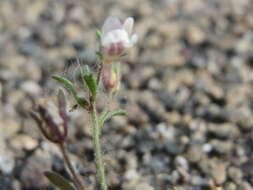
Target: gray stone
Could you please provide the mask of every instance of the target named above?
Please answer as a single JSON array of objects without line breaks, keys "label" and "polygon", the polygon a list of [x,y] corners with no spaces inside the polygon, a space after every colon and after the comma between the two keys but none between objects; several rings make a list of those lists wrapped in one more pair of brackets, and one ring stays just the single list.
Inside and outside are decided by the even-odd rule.
[{"label": "gray stone", "polygon": [[240,183],[243,176],[243,175],[242,171],[238,168],[234,167],[229,167],[228,170],[228,175],[234,182],[238,184]]}]

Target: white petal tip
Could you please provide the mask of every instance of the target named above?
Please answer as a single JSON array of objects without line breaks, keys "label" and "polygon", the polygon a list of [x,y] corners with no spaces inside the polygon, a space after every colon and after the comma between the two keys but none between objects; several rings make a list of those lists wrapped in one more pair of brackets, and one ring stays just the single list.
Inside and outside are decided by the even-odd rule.
[{"label": "white petal tip", "polygon": [[125,22],[134,23],[134,18],[132,17],[128,17]]},{"label": "white petal tip", "polygon": [[123,28],[127,31],[129,35],[132,33],[133,25],[134,25],[134,21],[133,17],[128,17],[125,21],[123,25]]},{"label": "white petal tip", "polygon": [[136,44],[138,40],[138,35],[137,34],[133,34],[131,37],[131,41],[132,45]]},{"label": "white petal tip", "polygon": [[118,29],[122,27],[122,25],[120,21],[117,17],[111,16],[109,16],[105,21],[102,28],[102,32],[105,33],[109,31],[114,29]]}]

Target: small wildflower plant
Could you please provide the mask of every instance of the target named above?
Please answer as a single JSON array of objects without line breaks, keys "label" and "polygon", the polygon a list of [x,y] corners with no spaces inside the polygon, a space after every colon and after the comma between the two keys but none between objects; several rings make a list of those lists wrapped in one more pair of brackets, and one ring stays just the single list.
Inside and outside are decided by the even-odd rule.
[{"label": "small wildflower plant", "polygon": [[[99,48],[96,53],[100,61],[98,70],[94,74],[86,64],[82,69],[81,67],[81,72],[83,84],[88,91],[89,97],[87,98],[78,95],[76,86],[69,80],[61,76],[53,76],[53,78],[65,87],[71,94],[78,105],[89,113],[90,117],[93,142],[98,179],[101,190],[107,190],[107,186],[104,165],[102,157],[101,142],[101,131],[105,122],[114,116],[121,115],[126,115],[125,111],[120,109],[111,111],[107,107],[100,113],[98,113],[96,106],[98,96],[101,90],[100,83],[102,83],[105,90],[108,94],[114,94],[118,92],[120,88],[120,64],[119,64],[121,57],[126,56],[130,48],[134,46],[138,39],[136,34],[132,34],[134,19],[130,17],[122,24],[118,18],[114,17],[108,17],[105,21],[101,31],[96,32],[97,39],[99,43]],[[69,181],[59,174],[51,171],[45,172],[46,177],[56,186],[62,190],[85,190],[85,187],[82,181],[72,165],[66,149],[66,140],[68,133],[68,118],[66,110],[66,106],[67,102],[63,90],[59,90],[57,98],[58,100],[58,114],[61,119],[61,122],[56,122],[50,111],[46,106],[38,104],[31,113],[31,117],[35,120],[40,130],[45,138],[59,146],[66,164],[66,166],[71,174],[71,181]]]}]

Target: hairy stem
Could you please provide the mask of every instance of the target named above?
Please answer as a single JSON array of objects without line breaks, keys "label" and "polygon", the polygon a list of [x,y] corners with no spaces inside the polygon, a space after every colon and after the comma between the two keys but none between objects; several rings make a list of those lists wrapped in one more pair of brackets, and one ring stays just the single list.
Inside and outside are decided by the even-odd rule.
[{"label": "hairy stem", "polygon": [[102,158],[101,146],[100,141],[100,129],[97,114],[96,108],[94,103],[92,103],[92,108],[90,113],[92,125],[92,130],[93,142],[95,150],[96,167],[97,167],[98,174],[101,190],[107,190],[107,186],[106,182],[104,164]]},{"label": "hairy stem", "polygon": [[64,159],[68,169],[69,169],[70,172],[72,176],[73,180],[73,181],[75,185],[78,189],[83,190],[85,189],[81,181],[75,171],[75,170],[72,165],[69,158],[68,154],[64,145],[65,144],[60,144],[60,149],[62,153]]},{"label": "hairy stem", "polygon": [[101,78],[101,76],[103,69],[104,63],[102,60],[99,67],[97,78],[97,81],[96,82],[98,86]]}]

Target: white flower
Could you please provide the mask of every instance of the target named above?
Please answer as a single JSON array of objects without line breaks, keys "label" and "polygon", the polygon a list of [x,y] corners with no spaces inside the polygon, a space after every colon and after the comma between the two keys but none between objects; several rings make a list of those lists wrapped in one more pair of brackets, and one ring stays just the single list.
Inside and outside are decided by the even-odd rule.
[{"label": "white flower", "polygon": [[132,35],[132,31],[134,22],[134,18],[130,17],[125,20],[124,24],[122,24],[118,18],[114,17],[108,17],[104,23],[102,30],[101,43],[103,56],[106,62],[111,62],[116,59],[117,59],[125,53],[126,53],[129,48],[130,48],[137,42],[138,38],[136,34]]}]

